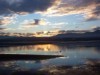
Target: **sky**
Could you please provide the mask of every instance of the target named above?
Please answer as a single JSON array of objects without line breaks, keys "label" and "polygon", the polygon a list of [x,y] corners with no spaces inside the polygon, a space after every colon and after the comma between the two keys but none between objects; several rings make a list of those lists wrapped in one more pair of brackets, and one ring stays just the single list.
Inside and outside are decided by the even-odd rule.
[{"label": "sky", "polygon": [[52,32],[56,32],[62,30],[91,30],[91,29],[100,27],[100,0],[0,0],[0,32],[20,33],[26,33],[43,32],[48,32],[48,31]]}]

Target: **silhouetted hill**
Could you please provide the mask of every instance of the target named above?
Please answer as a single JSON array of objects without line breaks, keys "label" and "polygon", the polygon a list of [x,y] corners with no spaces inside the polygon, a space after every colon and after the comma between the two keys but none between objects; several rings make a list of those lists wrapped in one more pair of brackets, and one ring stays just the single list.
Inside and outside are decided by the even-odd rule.
[{"label": "silhouetted hill", "polygon": [[27,44],[40,43],[44,43],[57,42],[64,41],[62,42],[73,41],[93,41],[100,40],[100,30],[97,30],[93,32],[78,33],[71,33],[59,34],[55,36],[51,37],[12,37],[8,36],[2,37],[1,35],[0,40],[0,44],[13,44],[11,43],[16,44]]},{"label": "silhouetted hill", "polygon": [[78,33],[71,33],[59,34],[53,37],[54,38],[58,38],[64,40],[68,40],[66,41],[70,40],[71,42],[71,40],[73,41],[77,40],[75,41],[81,40],[79,41],[92,40],[100,40],[100,30],[95,30],[97,31],[92,32]]}]

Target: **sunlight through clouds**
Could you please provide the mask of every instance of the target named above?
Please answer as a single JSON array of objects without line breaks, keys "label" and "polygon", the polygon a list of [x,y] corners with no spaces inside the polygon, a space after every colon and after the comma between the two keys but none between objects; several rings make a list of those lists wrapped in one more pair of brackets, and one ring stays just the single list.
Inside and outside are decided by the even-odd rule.
[{"label": "sunlight through clouds", "polygon": [[[0,0],[0,26],[1,30],[8,29],[7,32],[14,32],[13,31],[13,29],[16,29],[15,32],[17,32],[17,30],[20,30],[20,32],[25,32],[25,33],[29,32],[50,31],[58,29],[56,30],[76,30],[81,29],[85,30],[87,29],[91,29],[91,27],[95,25],[95,26],[99,27],[100,21],[100,0],[9,0]],[[77,15],[79,16],[74,16]],[[84,21],[84,25],[83,23]],[[3,28],[5,29],[2,29]],[[12,28],[12,31],[11,30]]]}]

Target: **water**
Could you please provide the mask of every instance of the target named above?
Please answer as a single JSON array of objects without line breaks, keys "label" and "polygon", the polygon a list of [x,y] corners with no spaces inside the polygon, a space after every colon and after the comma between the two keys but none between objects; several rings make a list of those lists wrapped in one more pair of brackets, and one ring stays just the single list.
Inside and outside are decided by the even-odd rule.
[{"label": "water", "polygon": [[47,55],[58,55],[60,54],[65,56],[63,57],[59,57],[50,59],[42,60],[29,60],[31,59],[27,60],[12,60],[0,61],[0,75],[3,74],[7,75],[8,74],[12,74],[12,73],[17,71],[21,71],[25,70],[26,71],[30,71],[34,72],[38,70],[40,70],[47,67],[56,66],[74,66],[86,64],[89,60],[100,60],[100,47],[99,43],[90,43],[86,42],[88,43],[65,43],[49,44],[40,44],[32,45],[18,46],[2,47],[0,47],[0,54],[30,54]]}]

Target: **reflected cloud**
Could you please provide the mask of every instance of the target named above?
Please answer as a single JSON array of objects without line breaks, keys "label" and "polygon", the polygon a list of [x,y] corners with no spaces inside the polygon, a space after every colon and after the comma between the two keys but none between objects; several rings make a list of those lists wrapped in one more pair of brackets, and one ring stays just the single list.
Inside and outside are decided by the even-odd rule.
[{"label": "reflected cloud", "polygon": [[89,42],[91,43],[88,42],[84,43],[86,42],[82,42],[76,43],[78,42],[74,43],[76,42],[70,43],[63,43],[63,42],[59,44],[43,44],[29,45],[25,46],[27,45],[23,46],[19,46],[11,47],[0,47],[0,54],[5,53],[14,53],[12,52],[17,53],[15,52],[20,53],[30,53],[39,52],[41,55],[42,52],[46,53],[44,52],[50,53],[48,52],[54,53],[52,52],[57,53],[59,53],[61,51],[74,51],[72,50],[82,51],[87,49],[90,50],[90,48],[92,52],[93,50],[93,52],[97,50],[98,51],[99,51],[99,47],[100,45],[96,42]]},{"label": "reflected cloud", "polygon": [[43,45],[35,45],[34,48],[35,50],[39,50],[48,51],[59,51],[59,47],[55,45],[51,44],[47,44]]},{"label": "reflected cloud", "polygon": [[0,54],[43,54],[46,55],[44,54],[48,55],[46,54],[51,55],[55,54],[53,55],[58,54],[59,54],[60,49],[57,45],[49,44],[38,44],[40,45],[35,45],[23,46],[9,47],[4,47],[0,48]]},{"label": "reflected cloud", "polygon": [[[8,70],[13,73],[13,72],[16,72],[16,71],[29,71],[31,67],[31,68],[36,70],[36,69],[39,69],[42,68],[42,63],[44,63],[41,61],[40,60],[37,60],[37,61],[21,61],[19,60],[19,61],[0,61],[0,73],[1,73],[1,70],[3,72],[3,69],[5,69]],[[36,67],[33,67],[36,66]],[[24,67],[23,66],[24,65]],[[4,68],[2,69],[2,68]],[[38,65],[37,64],[38,64]],[[30,65],[31,65],[31,66]],[[10,74],[9,74],[10,75]]]}]

